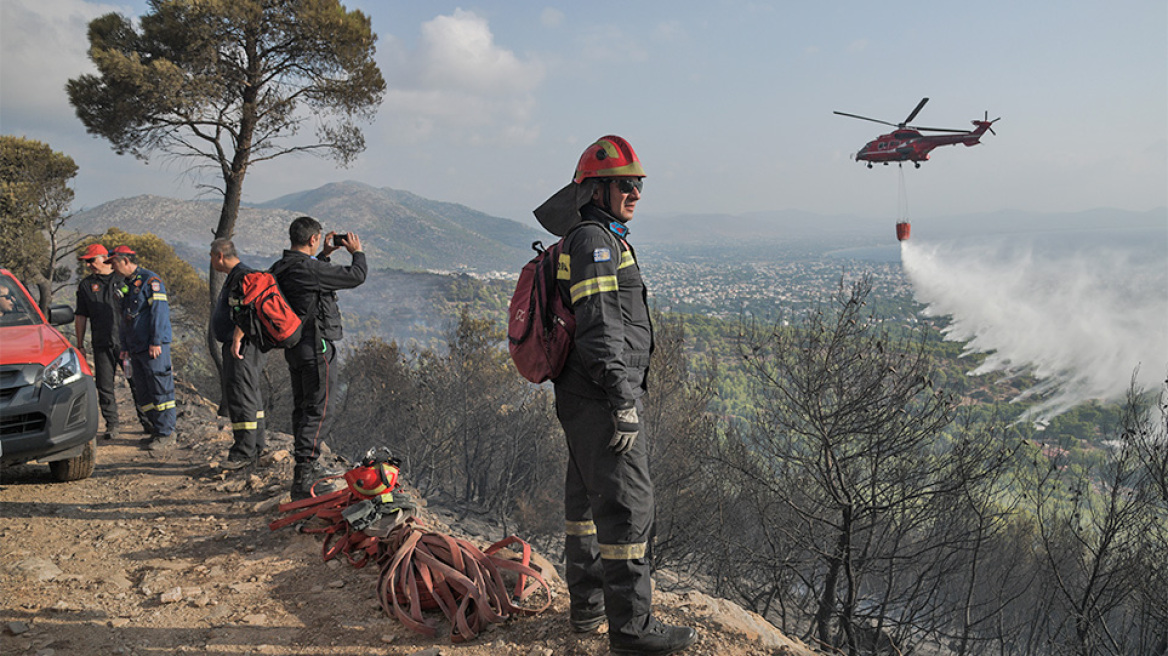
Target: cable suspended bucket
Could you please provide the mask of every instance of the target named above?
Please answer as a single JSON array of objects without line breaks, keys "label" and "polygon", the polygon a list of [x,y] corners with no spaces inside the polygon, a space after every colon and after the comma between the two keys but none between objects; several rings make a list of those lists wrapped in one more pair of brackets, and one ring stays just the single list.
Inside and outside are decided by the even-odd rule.
[{"label": "cable suspended bucket", "polygon": [[905,241],[909,239],[911,228],[909,221],[908,201],[903,166],[902,164],[899,169],[898,221],[896,225],[896,233],[898,241]]}]

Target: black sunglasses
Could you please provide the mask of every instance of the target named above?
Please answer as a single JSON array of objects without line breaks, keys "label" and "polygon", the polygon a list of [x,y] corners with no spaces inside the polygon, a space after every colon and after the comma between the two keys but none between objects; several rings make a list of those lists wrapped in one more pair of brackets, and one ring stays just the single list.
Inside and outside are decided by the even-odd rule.
[{"label": "black sunglasses", "polygon": [[626,194],[632,193],[634,189],[639,192],[643,189],[643,185],[644,183],[642,178],[625,178],[616,180],[615,181],[620,192]]}]

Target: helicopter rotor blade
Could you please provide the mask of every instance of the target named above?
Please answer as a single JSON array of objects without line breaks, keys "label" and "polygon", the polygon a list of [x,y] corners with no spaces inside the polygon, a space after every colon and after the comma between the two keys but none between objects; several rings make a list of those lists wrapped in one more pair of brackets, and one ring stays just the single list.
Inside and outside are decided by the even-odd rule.
[{"label": "helicopter rotor blade", "polygon": [[928,102],[929,98],[925,96],[918,104],[914,109],[903,122],[898,125],[902,126],[906,126],[909,122],[913,120],[926,103]]},{"label": "helicopter rotor blade", "polygon": [[899,127],[898,125],[890,122],[853,114],[836,111],[832,113],[839,115],[870,121],[887,125],[895,127]]},{"label": "helicopter rotor blade", "polygon": [[903,126],[920,131],[941,132],[964,134],[970,133],[972,131],[961,129],[954,129],[936,128],[913,126]]}]

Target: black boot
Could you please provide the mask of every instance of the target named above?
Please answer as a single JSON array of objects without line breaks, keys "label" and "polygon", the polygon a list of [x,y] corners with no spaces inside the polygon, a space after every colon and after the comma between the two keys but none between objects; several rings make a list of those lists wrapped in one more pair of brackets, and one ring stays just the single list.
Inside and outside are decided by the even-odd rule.
[{"label": "black boot", "polygon": [[610,634],[610,646],[612,653],[627,656],[663,656],[676,653],[690,646],[696,641],[697,633],[693,628],[689,627],[665,625],[654,620],[653,625],[648,632],[638,638],[633,638],[616,634]]},{"label": "black boot", "polygon": [[339,476],[341,472],[316,461],[302,463],[296,463],[294,470],[294,476],[291,491],[291,497],[293,501],[315,496],[320,496],[341,489],[342,481],[338,478],[334,478],[318,483],[322,479]]},{"label": "black boot", "polygon": [[571,608],[569,612],[570,625],[573,631],[577,633],[590,633],[596,631],[606,620],[605,608],[601,606],[597,608],[577,609]]}]

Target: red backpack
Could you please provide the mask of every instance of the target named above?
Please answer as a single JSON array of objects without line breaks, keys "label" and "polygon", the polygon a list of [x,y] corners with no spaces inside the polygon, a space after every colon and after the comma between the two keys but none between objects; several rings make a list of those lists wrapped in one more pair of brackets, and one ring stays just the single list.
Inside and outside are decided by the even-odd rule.
[{"label": "red backpack", "polygon": [[256,271],[244,275],[240,281],[239,296],[235,301],[234,321],[252,341],[258,345],[261,351],[267,351],[273,348],[290,348],[301,341],[303,321],[293,310],[282,293],[273,274],[269,271]]},{"label": "red backpack", "polygon": [[509,306],[508,325],[508,338],[510,355],[519,373],[532,383],[540,383],[556,377],[561,373],[571,348],[575,330],[575,317],[570,307],[566,305],[559,291],[556,276],[559,256],[562,251],[564,239],[544,249],[540,241],[531,244],[537,255],[523,267]]}]

